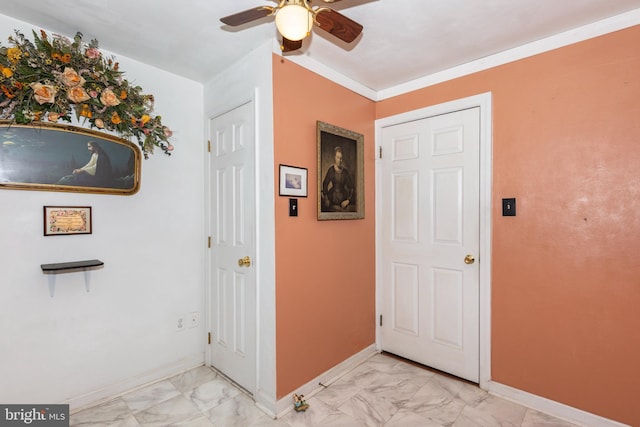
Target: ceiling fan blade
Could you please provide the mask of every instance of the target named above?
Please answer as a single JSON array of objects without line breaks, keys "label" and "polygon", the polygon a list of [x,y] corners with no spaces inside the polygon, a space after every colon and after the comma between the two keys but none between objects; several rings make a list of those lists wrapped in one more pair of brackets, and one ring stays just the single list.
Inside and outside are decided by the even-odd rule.
[{"label": "ceiling fan blade", "polygon": [[332,9],[326,8],[322,8],[316,13],[315,17],[318,24],[321,29],[348,43],[354,41],[363,30],[363,26],[347,17]]},{"label": "ceiling fan blade", "polygon": [[282,40],[281,49],[284,53],[289,52],[291,52],[300,49],[302,46],[302,40],[297,41],[293,41],[283,37]]},{"label": "ceiling fan blade", "polygon": [[247,10],[221,18],[220,21],[230,26],[237,26],[263,18],[272,14],[275,8],[267,6],[259,7]]}]

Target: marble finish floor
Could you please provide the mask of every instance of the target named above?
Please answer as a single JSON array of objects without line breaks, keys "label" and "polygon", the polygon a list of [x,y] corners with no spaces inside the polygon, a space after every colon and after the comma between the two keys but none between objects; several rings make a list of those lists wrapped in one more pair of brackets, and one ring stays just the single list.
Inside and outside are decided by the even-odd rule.
[{"label": "marble finish floor", "polygon": [[301,427],[322,426],[357,427],[361,426],[378,427],[434,427],[438,426],[469,427],[515,426],[526,427],[570,427],[575,425],[488,394],[472,384],[425,369],[384,354],[377,354],[307,400],[311,407],[305,412],[290,412],[275,421],[258,409],[249,397],[211,369],[204,366],[131,392],[106,403],[72,414],[70,426],[180,426],[203,427],[207,426],[234,427]]}]

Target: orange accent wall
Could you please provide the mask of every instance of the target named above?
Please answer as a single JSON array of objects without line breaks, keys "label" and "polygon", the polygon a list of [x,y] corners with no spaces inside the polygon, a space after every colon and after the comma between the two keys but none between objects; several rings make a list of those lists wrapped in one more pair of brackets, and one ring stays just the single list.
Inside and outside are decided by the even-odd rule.
[{"label": "orange accent wall", "polygon": [[[640,425],[640,261],[640,63],[640,25],[380,102],[376,104],[376,119],[488,91],[493,92],[493,218],[492,311],[492,378],[498,382],[630,425]],[[517,197],[517,217],[502,217],[500,210],[502,197]]]},{"label": "orange accent wall", "polygon": [[[308,198],[298,198],[299,217],[288,217],[288,197],[276,197],[275,206],[276,256],[276,313],[277,397],[282,397],[375,342],[375,306],[374,133],[375,103],[274,54],[273,61],[274,105],[274,135],[275,177],[279,176],[279,164],[308,168]],[[360,220],[317,221],[317,187],[316,124],[317,119],[363,134],[365,147],[365,218]],[[278,194],[278,179],[274,194]]]}]

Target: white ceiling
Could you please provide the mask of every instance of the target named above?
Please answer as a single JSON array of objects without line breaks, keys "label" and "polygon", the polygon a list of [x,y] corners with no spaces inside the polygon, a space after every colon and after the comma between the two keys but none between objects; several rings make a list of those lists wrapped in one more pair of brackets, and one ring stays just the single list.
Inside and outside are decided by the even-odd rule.
[{"label": "white ceiling", "polygon": [[[365,30],[354,43],[348,45],[321,31],[315,31],[297,55],[304,55],[373,90],[378,91],[584,25],[640,8],[640,0],[343,0],[329,5],[363,25]],[[72,36],[78,31],[83,32],[85,40],[98,39],[101,47],[198,81],[205,82],[252,50],[277,36],[273,18],[266,18],[238,29],[228,28],[218,20],[222,17],[253,7],[276,4],[268,0],[104,0],[100,1],[78,0],[2,0],[1,13],[60,34]],[[318,0],[312,5],[323,5]]]}]

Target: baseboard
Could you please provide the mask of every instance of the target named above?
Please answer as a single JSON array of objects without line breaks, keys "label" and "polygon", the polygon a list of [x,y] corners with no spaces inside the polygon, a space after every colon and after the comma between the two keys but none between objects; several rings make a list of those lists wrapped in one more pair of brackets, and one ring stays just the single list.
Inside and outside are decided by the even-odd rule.
[{"label": "baseboard", "polygon": [[357,353],[305,384],[301,386],[295,391],[288,394],[276,402],[277,418],[281,417],[293,409],[293,394],[303,394],[305,398],[309,398],[324,388],[320,383],[326,387],[365,361],[378,352],[375,347],[374,343]]},{"label": "baseboard", "polygon": [[274,419],[276,418],[277,403],[275,399],[275,395],[267,393],[263,390],[258,389],[254,395],[255,405],[262,411],[270,417]]},{"label": "baseboard", "polygon": [[546,398],[542,397],[493,381],[489,381],[487,391],[492,394],[505,399],[570,422],[576,424],[584,426],[615,427],[629,427],[631,426],[593,414]]},{"label": "baseboard", "polygon": [[177,361],[143,373],[134,377],[118,382],[80,396],[75,397],[61,403],[70,405],[70,412],[73,413],[105,402],[134,390],[171,377],[204,364],[204,353],[189,356]]},{"label": "baseboard", "polygon": [[274,411],[269,407],[257,400],[255,400],[255,406],[259,409],[265,414],[273,419],[276,419],[276,415]]}]

